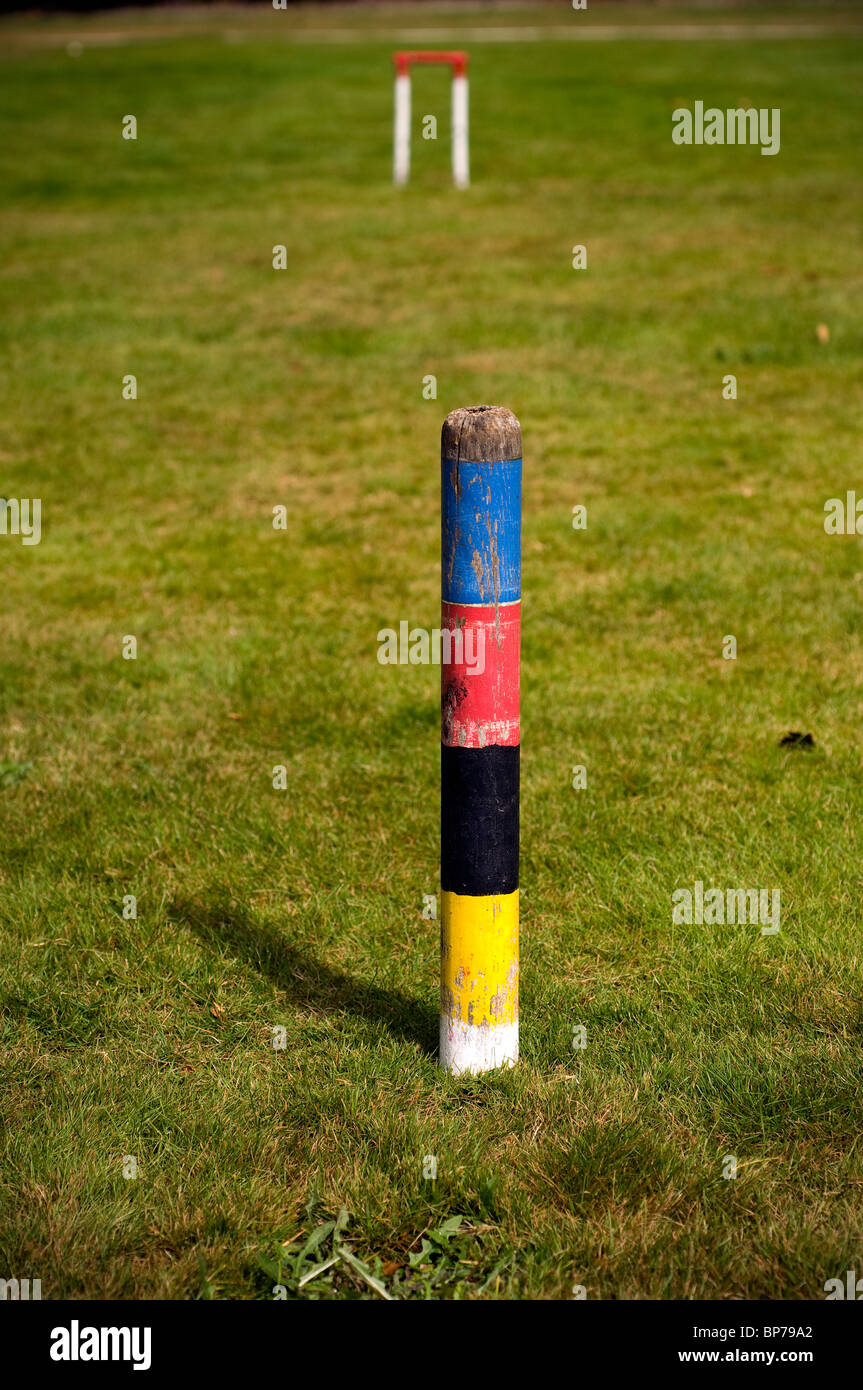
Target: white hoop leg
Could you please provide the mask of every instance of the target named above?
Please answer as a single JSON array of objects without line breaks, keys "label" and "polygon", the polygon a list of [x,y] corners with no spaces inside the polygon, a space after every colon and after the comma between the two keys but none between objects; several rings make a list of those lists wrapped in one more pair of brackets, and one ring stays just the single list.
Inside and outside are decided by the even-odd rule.
[{"label": "white hoop leg", "polygon": [[411,80],[409,74],[401,73],[395,77],[394,112],[394,155],[393,176],[395,185],[402,186],[408,183],[410,164],[411,87]]},{"label": "white hoop leg", "polygon": [[468,80],[466,75],[454,74],[452,85],[452,166],[455,186],[462,188],[469,186],[468,124]]}]

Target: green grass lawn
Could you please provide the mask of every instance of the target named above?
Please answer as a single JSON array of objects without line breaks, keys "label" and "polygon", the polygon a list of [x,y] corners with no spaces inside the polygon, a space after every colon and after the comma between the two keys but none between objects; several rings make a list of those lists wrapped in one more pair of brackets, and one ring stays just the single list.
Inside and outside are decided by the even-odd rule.
[{"label": "green grass lawn", "polygon": [[[858,538],[824,534],[824,501],[862,487],[859,414],[863,369],[860,38],[475,44],[471,49],[472,189],[458,194],[448,180],[448,76],[431,68],[415,77],[412,185],[391,189],[391,41],[282,43],[286,15],[232,43],[210,32],[69,52],[0,27],[0,342],[0,495],[42,498],[42,543],[0,535],[0,975],[3,1136],[0,1163],[0,1275],[41,1277],[44,1297],[235,1298],[380,1296],[346,1259],[298,1286],[343,1243],[392,1297],[587,1298],[821,1298],[824,1281],[860,1264],[861,924],[857,822],[863,802],[863,559]],[[439,669],[378,664],[376,632],[401,620],[433,628],[439,617],[439,425],[449,409],[482,401],[506,405],[520,416],[525,440],[522,722],[522,1061],[515,1071],[459,1082],[436,1068],[438,924],[422,918],[423,895],[438,891]],[[670,113],[693,103],[781,108],[781,149],[674,147]],[[671,893],[694,883],[781,890],[782,928],[672,924]],[[779,748],[789,728],[813,733],[813,750]],[[439,116],[437,143],[417,138],[423,114]],[[120,139],[123,115],[137,115],[138,141]],[[573,244],[588,246],[588,269],[571,269]],[[272,269],[273,245],[287,246],[287,271]],[[137,376],[138,400],[122,399],[124,375]],[[587,790],[572,789],[573,765],[587,766]]]}]

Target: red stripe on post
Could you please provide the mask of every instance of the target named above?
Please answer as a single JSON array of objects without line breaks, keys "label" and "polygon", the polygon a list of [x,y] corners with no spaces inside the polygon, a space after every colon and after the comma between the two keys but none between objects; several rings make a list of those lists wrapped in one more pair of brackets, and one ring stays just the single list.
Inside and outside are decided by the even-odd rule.
[{"label": "red stripe on post", "polygon": [[392,55],[399,72],[407,72],[412,63],[447,63],[452,65],[455,74],[462,75],[466,73],[468,61],[468,52],[459,50],[423,50],[419,51],[397,51]]},{"label": "red stripe on post", "polygon": [[443,602],[441,623],[442,639],[441,664],[442,742],[449,747],[483,748],[491,745],[518,746],[520,741],[519,692],[521,602],[499,605],[466,605]]}]

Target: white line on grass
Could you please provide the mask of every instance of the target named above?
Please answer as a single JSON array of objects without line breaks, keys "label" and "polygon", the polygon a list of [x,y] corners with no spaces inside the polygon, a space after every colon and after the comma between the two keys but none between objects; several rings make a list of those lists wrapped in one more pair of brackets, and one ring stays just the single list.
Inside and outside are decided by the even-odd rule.
[{"label": "white line on grass", "polygon": [[438,45],[455,42],[492,43],[653,40],[672,41],[776,39],[785,40],[853,36],[863,35],[863,24],[798,24],[734,24],[581,25],[575,22],[572,26],[533,26],[384,29],[297,29],[279,34],[273,28],[225,29],[214,27],[113,31],[88,30],[73,32],[6,31],[8,47],[63,47],[71,43],[96,47],[122,46],[139,42],[152,43],[168,39],[219,37],[229,42],[281,41],[300,44],[426,43]]},{"label": "white line on grass", "polygon": [[504,43],[527,41],[614,41],[632,39],[691,40],[710,39],[789,39],[863,34],[863,25],[843,25],[813,24],[795,25],[779,24],[627,25],[522,26],[440,29],[411,29],[378,31],[349,29],[298,30],[284,37],[293,42],[325,43],[374,42],[411,42],[443,43],[454,41]]}]

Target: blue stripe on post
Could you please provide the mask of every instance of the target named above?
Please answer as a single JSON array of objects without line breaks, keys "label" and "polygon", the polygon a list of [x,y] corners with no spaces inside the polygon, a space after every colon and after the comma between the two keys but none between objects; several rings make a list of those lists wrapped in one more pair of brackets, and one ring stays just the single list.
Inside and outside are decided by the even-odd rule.
[{"label": "blue stripe on post", "polygon": [[521,598],[521,459],[494,462],[442,459],[442,599],[448,603],[492,604],[513,602]]}]

